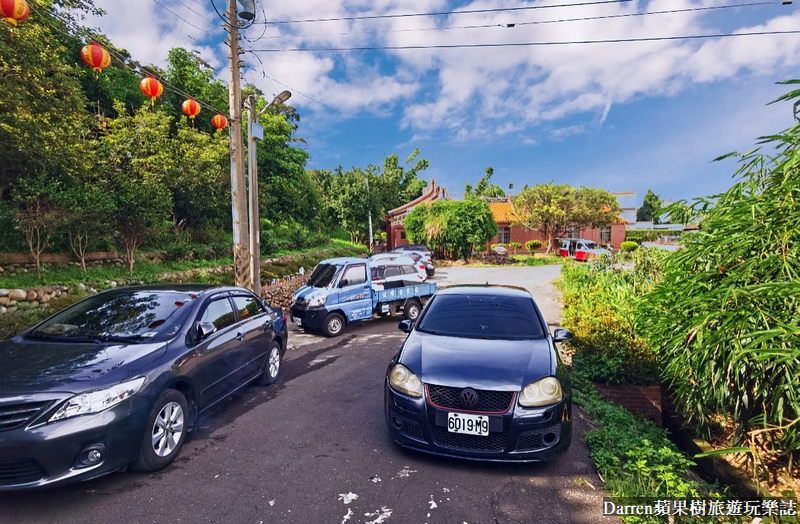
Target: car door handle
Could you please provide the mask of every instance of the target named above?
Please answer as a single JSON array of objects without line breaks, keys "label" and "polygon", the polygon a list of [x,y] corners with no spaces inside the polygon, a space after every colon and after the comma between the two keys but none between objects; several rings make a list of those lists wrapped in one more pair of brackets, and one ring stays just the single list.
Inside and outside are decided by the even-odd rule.
[{"label": "car door handle", "polygon": [[244,338],[245,334],[242,332],[238,332],[235,337],[238,341],[242,341]]},{"label": "car door handle", "polygon": [[273,325],[272,321],[268,320],[266,321],[265,321],[261,328],[261,331],[266,331],[271,330],[273,329]]}]

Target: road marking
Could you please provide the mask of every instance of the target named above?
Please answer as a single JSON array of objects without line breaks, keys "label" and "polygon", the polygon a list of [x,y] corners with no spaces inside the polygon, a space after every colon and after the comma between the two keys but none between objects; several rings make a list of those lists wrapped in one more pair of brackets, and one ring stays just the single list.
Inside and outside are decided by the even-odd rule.
[{"label": "road marking", "polygon": [[345,505],[350,504],[350,503],[358,498],[358,495],[351,492],[350,492],[346,494],[339,494],[339,500],[342,500]]},{"label": "road marking", "polygon": [[373,513],[367,513],[363,514],[367,517],[377,516],[378,517],[374,520],[366,522],[365,524],[380,524],[382,523],[391,516],[393,510],[382,506],[380,511],[376,511]]}]

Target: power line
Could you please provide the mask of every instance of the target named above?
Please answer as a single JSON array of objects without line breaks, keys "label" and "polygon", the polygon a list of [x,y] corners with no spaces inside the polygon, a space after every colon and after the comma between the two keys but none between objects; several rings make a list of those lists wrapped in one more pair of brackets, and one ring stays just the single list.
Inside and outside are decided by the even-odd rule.
[{"label": "power line", "polygon": [[165,10],[184,22],[185,23],[201,31],[206,32],[206,30],[199,27],[195,25],[183,18],[178,14],[171,10],[166,6],[157,0],[153,0],[156,4],[160,6]]},{"label": "power line", "polygon": [[521,11],[545,9],[607,4],[625,3],[633,0],[594,0],[596,1],[582,2],[571,4],[563,4],[528,6],[513,7],[507,8],[495,8],[463,10],[440,12],[395,14],[377,15],[369,15],[329,18],[293,20],[283,21],[266,21],[261,23],[273,25],[274,24],[286,24],[320,22],[346,21],[401,18],[439,16],[445,16],[467,14],[502,12]]},{"label": "power line", "polygon": [[354,35],[373,35],[391,33],[438,31],[461,29],[510,28],[518,26],[587,21],[656,15],[703,11],[769,5],[775,5],[772,1],[714,6],[631,13],[625,13],[610,15],[600,15],[596,16],[522,22],[457,26],[399,29],[391,29],[371,31],[330,33],[322,34],[298,34],[280,35],[263,37],[267,39],[299,38],[308,37],[341,36]]},{"label": "power line", "polygon": [[800,34],[800,29],[791,31],[766,31],[743,33],[676,36],[608,39],[592,40],[558,41],[533,42],[461,44],[427,45],[392,46],[372,46],[329,48],[297,48],[275,49],[254,49],[253,52],[331,52],[354,51],[404,50],[449,49],[478,48],[521,47],[592,44],[617,43],[630,43],[643,42],[703,39],[748,36]]}]

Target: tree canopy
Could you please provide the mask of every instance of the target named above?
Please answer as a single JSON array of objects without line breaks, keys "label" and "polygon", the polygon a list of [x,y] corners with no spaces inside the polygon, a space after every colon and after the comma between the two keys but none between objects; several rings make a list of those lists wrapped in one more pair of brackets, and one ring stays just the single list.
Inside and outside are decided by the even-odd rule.
[{"label": "tree canopy", "polygon": [[649,188],[643,200],[643,203],[641,207],[637,209],[636,216],[636,221],[651,221],[655,224],[660,224],[660,212],[663,205],[659,195],[657,195]]},{"label": "tree canopy", "polygon": [[472,198],[461,201],[441,200],[417,205],[406,218],[404,224],[407,236],[412,243],[422,243],[434,250],[443,249],[449,258],[469,260],[473,250],[477,245],[483,250],[487,242],[497,235],[498,229],[488,204],[485,200],[478,198]]},{"label": "tree canopy", "polygon": [[542,232],[548,240],[548,253],[555,244],[556,239],[566,235],[573,228],[583,229],[590,227],[599,228],[618,221],[621,209],[616,198],[608,192],[602,189],[585,187],[575,188],[567,184],[555,185],[552,181],[548,184],[541,184],[531,187],[526,186],[521,192],[512,198],[513,210],[518,219],[517,223],[530,229]]}]

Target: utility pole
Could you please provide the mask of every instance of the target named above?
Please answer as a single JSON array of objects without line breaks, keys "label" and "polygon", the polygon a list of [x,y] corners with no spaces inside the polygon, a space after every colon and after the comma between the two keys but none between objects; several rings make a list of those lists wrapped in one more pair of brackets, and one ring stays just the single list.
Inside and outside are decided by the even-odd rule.
[{"label": "utility pole", "polygon": [[231,166],[231,183],[233,234],[234,274],[236,285],[252,289],[252,283],[250,269],[250,240],[247,209],[247,192],[244,169],[244,152],[242,118],[242,107],[240,73],[238,21],[236,5],[236,0],[228,0],[227,23],[230,45],[230,58],[231,80],[229,87]]}]

